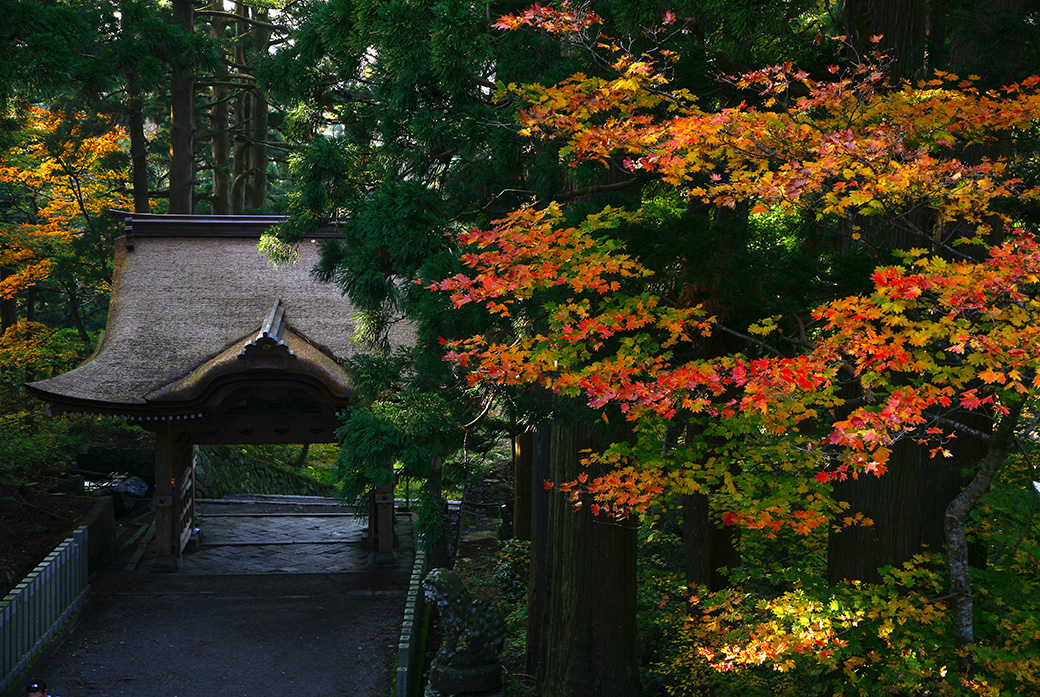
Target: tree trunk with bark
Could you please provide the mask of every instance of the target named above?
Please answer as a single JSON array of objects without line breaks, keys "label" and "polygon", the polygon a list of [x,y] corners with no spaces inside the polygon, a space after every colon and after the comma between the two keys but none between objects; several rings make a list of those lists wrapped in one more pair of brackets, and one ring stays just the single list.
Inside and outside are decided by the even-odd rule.
[{"label": "tree trunk with bark", "polygon": [[[194,76],[190,63],[186,59],[174,70],[171,85],[171,145],[169,183],[169,212],[177,214],[192,214],[194,206]],[[173,0],[173,13],[177,26],[189,34],[193,28],[193,8],[190,0]]]},{"label": "tree trunk with bark", "polygon": [[[949,67],[955,70],[988,73],[990,78],[1000,83],[1008,83],[1022,76],[1016,74],[1024,61],[1032,61],[1033,47],[1005,36],[1001,31],[1002,20],[1012,18],[1024,11],[1024,0],[977,0],[973,3],[954,3],[948,8],[951,15],[949,41]],[[1026,20],[1022,16],[1018,21]]]},{"label": "tree trunk with bark", "polygon": [[[861,474],[858,478],[835,483],[834,497],[850,505],[841,516],[852,516],[859,512],[873,521],[872,526],[843,526],[840,532],[830,531],[828,550],[828,581],[833,584],[845,579],[873,582],[880,581],[879,569],[886,566],[898,566],[924,550],[942,551],[945,541],[944,518],[947,507],[961,492],[967,482],[960,472],[980,461],[987,452],[987,442],[965,430],[946,444],[951,457],[930,457],[929,448],[906,436],[893,445],[886,473],[880,476]],[[963,425],[972,431],[984,434],[993,424],[987,414],[963,414]]]},{"label": "tree trunk with bark", "polygon": [[[552,571],[552,587],[549,603],[549,624],[546,636],[544,677],[538,693],[543,697],[636,697],[640,694],[636,637],[636,585],[635,581],[636,527],[633,521],[620,522],[593,516],[588,506],[576,511],[566,496],[557,492],[551,497],[549,525],[549,552]],[[582,450],[602,446],[588,426],[573,421],[565,422],[558,419],[552,425],[551,479],[556,482],[574,481],[583,469],[580,465]]]},{"label": "tree trunk with bark", "polygon": [[989,488],[1014,443],[1016,426],[1024,406],[1024,399],[1010,407],[1010,412],[1001,419],[976,474],[964,489],[949,505],[945,512],[944,525],[947,567],[950,576],[951,610],[956,648],[963,650],[959,658],[959,666],[963,674],[971,674],[974,670],[974,659],[970,648],[974,644],[973,603],[970,572],[970,552],[966,532],[966,527],[969,515],[981,497]]},{"label": "tree trunk with bark", "polygon": [[[923,69],[929,20],[928,3],[924,0],[848,0],[845,4],[846,33],[849,39],[854,58],[861,57],[876,47],[895,60],[890,72],[893,79],[916,77]],[[882,36],[877,43],[872,42],[871,37]]]},{"label": "tree trunk with bark", "polygon": [[530,571],[528,590],[528,605],[526,653],[526,671],[540,682],[542,678],[545,663],[546,643],[545,639],[549,622],[549,602],[551,587],[551,559],[549,555],[549,516],[550,504],[549,491],[535,482],[549,480],[550,473],[551,428],[546,424],[539,427],[532,435],[531,481],[531,524]]},{"label": "tree trunk with bark", "polygon": [[144,130],[145,126],[145,120],[143,110],[143,97],[135,74],[132,70],[128,77],[128,129],[130,140],[130,152],[133,204],[135,213],[149,213],[150,209],[149,181],[147,164],[147,143]]},{"label": "tree trunk with bark", "polygon": [[728,581],[721,571],[724,568],[734,568],[740,565],[740,555],[738,547],[738,531],[731,527],[721,526],[712,521],[710,514],[709,497],[703,493],[683,496],[683,533],[686,582],[713,591],[719,590],[728,586]]},{"label": "tree trunk with bark", "polygon": [[512,525],[513,538],[519,540],[531,540],[532,514],[532,470],[534,439],[533,434],[529,430],[514,435],[513,440],[513,464],[514,486]]},{"label": "tree trunk with bark", "polygon": [[[213,171],[212,176],[212,191],[210,197],[211,212],[215,215],[228,215],[232,213],[230,160],[231,156],[228,87],[221,80],[226,77],[226,71],[217,76],[216,82],[211,88],[210,125],[212,133],[210,141]],[[216,42],[223,42],[226,37],[227,20],[222,16],[214,16],[211,25],[211,35]],[[223,11],[223,0],[212,0],[211,11]]]},{"label": "tree trunk with bark", "polygon": [[[232,214],[241,214],[245,211],[247,186],[250,167],[248,133],[250,128],[251,110],[251,92],[247,89],[241,89],[234,101],[234,124],[235,134],[233,144],[230,191],[230,205]],[[236,26],[235,62],[240,65],[245,65],[247,61],[247,38],[249,34],[249,23],[243,20],[249,18],[249,8],[244,3],[236,2],[235,14],[245,19],[237,21]]]},{"label": "tree trunk with bark", "polygon": [[[268,137],[268,104],[263,94],[254,86],[251,96],[249,132],[249,141],[247,203],[250,208],[256,211],[263,211],[267,206],[268,179],[267,174],[269,159],[267,143]],[[267,52],[270,43],[271,31],[264,25],[256,24],[251,27],[250,52],[252,61]],[[254,18],[262,22],[268,22],[267,10],[253,8]]]},{"label": "tree trunk with bark", "polygon": [[92,342],[83,320],[80,300],[78,294],[78,289],[74,283],[63,282],[62,287],[67,297],[70,316],[72,322],[81,341],[88,344]]}]

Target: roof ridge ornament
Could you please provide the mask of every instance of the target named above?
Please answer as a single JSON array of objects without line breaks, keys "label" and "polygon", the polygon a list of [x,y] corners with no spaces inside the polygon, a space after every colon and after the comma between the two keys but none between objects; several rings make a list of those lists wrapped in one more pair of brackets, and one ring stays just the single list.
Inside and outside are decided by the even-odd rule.
[{"label": "roof ridge ornament", "polygon": [[247,342],[237,356],[240,360],[262,356],[279,356],[293,358],[297,357],[295,353],[282,338],[286,325],[284,318],[285,309],[278,298],[274,303],[271,310],[264,321],[257,336]]}]

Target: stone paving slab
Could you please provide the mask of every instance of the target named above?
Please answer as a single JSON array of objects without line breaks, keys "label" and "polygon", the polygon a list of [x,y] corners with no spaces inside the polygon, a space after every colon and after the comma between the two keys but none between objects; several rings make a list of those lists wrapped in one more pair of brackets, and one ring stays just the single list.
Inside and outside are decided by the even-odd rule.
[{"label": "stone paving slab", "polygon": [[408,577],[398,570],[350,574],[218,576],[137,573],[98,593],[98,600],[72,636],[34,668],[34,674],[46,678],[53,694],[76,697],[207,697],[214,695],[245,697],[275,697],[298,694],[386,697],[391,683],[391,672]]},{"label": "stone paving slab", "polygon": [[[198,551],[184,555],[181,573],[193,574],[332,573],[351,573],[369,570],[368,555],[362,543],[366,520],[341,512],[314,511],[316,507],[288,507],[302,512],[278,514],[278,505],[265,504],[254,507],[207,504],[200,505],[199,526],[202,531],[202,545]],[[402,567],[410,568],[412,556],[411,516],[398,514],[394,520],[399,546],[398,558]],[[263,511],[252,515],[251,510]]]},{"label": "stone paving slab", "polygon": [[94,581],[94,602],[72,634],[43,658],[32,673],[48,681],[52,693],[69,697],[208,697],[212,695],[259,697],[306,694],[384,697],[389,693],[412,556],[410,516],[396,517],[400,566],[387,569],[370,568],[359,541],[364,521],[315,507],[265,502],[261,505],[200,506],[203,543],[199,551],[184,556],[184,569],[159,573],[146,560],[127,572],[125,562],[112,564],[109,573]]}]

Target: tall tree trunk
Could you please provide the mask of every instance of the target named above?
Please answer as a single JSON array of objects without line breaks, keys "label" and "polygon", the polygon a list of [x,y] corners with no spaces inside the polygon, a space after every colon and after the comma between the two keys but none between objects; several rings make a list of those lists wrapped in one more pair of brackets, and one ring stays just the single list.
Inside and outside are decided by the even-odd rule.
[{"label": "tall tree trunk", "polygon": [[240,214],[244,211],[246,202],[247,181],[249,173],[249,159],[248,155],[250,150],[248,140],[243,131],[249,122],[251,96],[248,91],[242,90],[235,100],[235,125],[236,133],[234,140],[232,161],[230,195],[231,210],[233,214]]},{"label": "tall tree trunk", "polygon": [[[731,526],[720,526],[712,520],[708,494],[692,494],[683,496],[683,510],[682,533],[684,546],[685,573],[687,585],[697,585],[710,590],[718,590],[728,585],[728,580],[720,571],[724,568],[734,568],[740,565],[739,530]],[[703,427],[695,424],[687,424],[686,441],[689,446],[693,438],[703,438]]]},{"label": "tall tree trunk", "polygon": [[[442,476],[443,472],[443,459],[439,456],[434,456],[431,465],[431,475],[427,478],[425,495],[433,497],[439,502],[441,519],[445,521],[449,520],[447,513],[447,502],[443,496]],[[427,560],[429,568],[450,568],[452,561],[450,548],[453,532],[446,527],[441,533],[438,543],[427,548]]]},{"label": "tall tree trunk", "polygon": [[951,10],[952,16],[949,52],[949,65],[952,70],[985,73],[997,83],[1008,83],[1021,76],[1015,73],[1026,53],[1035,50],[1032,46],[1011,44],[1006,37],[1000,34],[1000,19],[1022,13],[1025,0],[977,0],[973,3],[955,3]]},{"label": "tall tree trunk", "polygon": [[144,130],[145,122],[143,111],[142,96],[134,80],[130,84],[128,127],[130,139],[130,149],[132,188],[135,213],[150,213],[149,180],[147,166],[147,143]]},{"label": "tall tree trunk", "polygon": [[[211,212],[215,215],[228,215],[232,213],[231,190],[229,116],[228,87],[220,82],[226,75],[226,70],[222,74],[218,74],[216,83],[211,88],[210,126],[212,133],[210,141],[213,169],[212,179],[213,186],[210,198]],[[215,41],[223,42],[226,37],[227,20],[221,16],[213,16],[211,34]],[[223,11],[223,0],[212,0],[211,9],[215,11]]]},{"label": "tall tree trunk", "polygon": [[514,435],[513,440],[513,475],[514,479],[513,488],[513,538],[519,540],[531,540],[532,520],[532,471],[534,439],[533,432],[525,431]]},{"label": "tall tree trunk", "polygon": [[541,683],[545,664],[546,636],[549,619],[549,601],[551,589],[551,559],[549,555],[549,521],[550,499],[548,490],[535,483],[547,481],[550,476],[551,430],[548,424],[544,424],[532,433],[531,487],[531,554],[528,594],[528,604],[526,654],[526,671]]},{"label": "tall tree trunk", "polygon": [[[240,215],[245,209],[246,201],[247,179],[250,171],[248,134],[250,130],[251,108],[251,92],[243,88],[236,97],[234,102],[235,130],[232,161],[230,198],[231,212]],[[239,20],[236,27],[236,39],[235,62],[244,66],[247,61],[247,36],[249,36],[249,23]],[[249,18],[249,8],[243,3],[237,1],[235,10],[238,17]]]},{"label": "tall tree trunk", "polygon": [[[552,578],[548,615],[550,620],[545,639],[545,670],[539,693],[543,697],[635,697],[640,694],[636,640],[635,590],[636,527],[633,522],[621,523],[594,517],[586,507],[576,512],[567,497],[557,492],[551,497],[549,525],[549,550]],[[551,479],[556,482],[572,481],[580,474],[581,450],[600,446],[587,425],[557,419],[552,425]]]},{"label": "tall tree trunk", "polygon": [[[861,57],[875,47],[896,60],[890,72],[893,79],[916,77],[923,67],[929,18],[926,0],[846,0],[846,31],[855,57]],[[883,37],[875,44],[870,39],[879,35]]]},{"label": "tall tree trunk", "polygon": [[33,285],[26,289],[26,311],[25,313],[27,322],[36,322],[36,311],[37,293],[38,289],[36,285]]},{"label": "tall tree trunk", "polygon": [[295,459],[292,465],[293,468],[298,470],[303,468],[306,464],[310,447],[309,443],[303,444],[299,453]]},{"label": "tall tree trunk", "polygon": [[[268,102],[254,85],[251,102],[249,135],[250,143],[249,155],[248,202],[249,207],[257,211],[266,210],[267,204],[268,179],[267,174],[269,156],[267,144],[268,136]],[[259,56],[267,52],[270,42],[271,30],[259,24],[251,28],[250,52],[252,60],[257,60]],[[253,8],[254,19],[265,22],[269,19],[267,10]]]},{"label": "tall tree trunk", "polygon": [[[143,96],[138,76],[136,63],[132,62],[126,67],[127,93],[127,128],[130,140],[131,179],[134,213],[148,213],[150,209],[149,182],[147,167],[147,159],[144,115],[143,110]],[[134,28],[131,22],[132,11],[126,6],[126,0],[121,1],[122,14],[122,31],[132,32]]]},{"label": "tall tree trunk", "polygon": [[[171,144],[169,186],[169,212],[177,214],[192,214],[194,205],[194,75],[190,64],[185,60],[174,71],[171,84]],[[190,33],[193,28],[193,9],[191,0],[173,0],[173,12],[176,23],[184,31]]]},{"label": "tall tree trunk", "polygon": [[[879,477],[867,474],[835,484],[834,497],[849,504],[842,517],[861,513],[872,521],[873,525],[841,527],[840,532],[830,531],[828,547],[828,579],[831,584],[845,579],[875,582],[880,580],[879,569],[886,566],[898,566],[924,550],[941,551],[944,545],[944,516],[948,505],[961,491],[966,482],[960,472],[980,461],[986,452],[986,442],[968,432],[961,432],[946,445],[952,457],[931,457],[927,447],[906,436],[893,445],[886,473]],[[964,425],[974,431],[985,433],[992,426],[989,417],[981,413],[963,415]]]},{"label": "tall tree trunk", "polygon": [[258,91],[254,90],[251,95],[250,104],[250,124],[248,158],[247,197],[248,206],[255,211],[262,211],[267,207],[267,201],[268,179],[267,175],[268,157],[268,148],[266,144],[268,125],[268,103]]},{"label": "tall tree trunk", "polygon": [[[720,569],[740,566],[739,530],[731,526],[721,526],[712,521],[709,495],[696,494],[683,497],[682,530],[686,581],[714,591],[729,585]],[[684,300],[688,305],[699,304],[710,314],[725,318],[728,313],[741,314],[744,310],[739,297],[725,297],[721,291],[748,245],[750,207],[745,201],[732,208],[722,207],[701,209],[701,213],[709,216],[715,242],[707,276],[694,279],[687,270],[685,280],[688,287],[697,289],[695,295]],[[697,358],[707,358],[728,355],[743,349],[726,334],[718,333],[698,348]],[[687,444],[703,436],[703,427],[687,423],[685,438]]]},{"label": "tall tree trunk", "polygon": [[81,304],[78,296],[77,289],[74,284],[62,283],[67,299],[68,298],[70,318],[74,326],[81,341],[88,344],[92,341],[91,340],[82,317]]},{"label": "tall tree trunk", "polygon": [[724,568],[734,568],[740,565],[740,555],[738,545],[738,532],[731,527],[717,525],[710,518],[709,497],[703,493],[683,496],[683,537],[686,581],[688,585],[697,585],[712,591],[722,589],[728,585],[728,581],[721,571]]},{"label": "tall tree trunk", "polygon": [[987,451],[976,474],[965,488],[950,504],[945,512],[944,525],[947,551],[946,557],[953,597],[951,603],[956,648],[963,650],[959,658],[959,666],[963,673],[970,674],[974,669],[974,659],[970,648],[974,644],[973,603],[970,574],[969,547],[965,531],[968,516],[981,497],[989,488],[1014,442],[1014,432],[1026,400],[1019,400],[1000,421]]},{"label": "tall tree trunk", "polygon": [[937,69],[945,69],[948,58],[948,52],[946,44],[947,37],[945,24],[946,14],[946,0],[930,0],[929,7],[927,53],[925,64],[926,74]]},{"label": "tall tree trunk", "polygon": [[879,569],[886,566],[898,566],[925,549],[941,550],[943,543],[943,514],[947,505],[960,491],[962,482],[959,471],[967,459],[930,458],[922,446],[904,438],[893,447],[887,472],[881,476],[861,474],[858,478],[836,483],[834,490],[835,498],[850,505],[843,515],[850,516],[860,513],[873,521],[869,526],[839,526],[841,532],[830,531],[828,547],[828,581],[833,584],[845,579],[872,582],[880,581]]}]

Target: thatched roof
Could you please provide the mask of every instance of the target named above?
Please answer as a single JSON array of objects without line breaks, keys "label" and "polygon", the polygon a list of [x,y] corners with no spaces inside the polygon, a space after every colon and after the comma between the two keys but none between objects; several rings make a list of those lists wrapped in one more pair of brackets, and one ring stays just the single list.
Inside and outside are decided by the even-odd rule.
[{"label": "thatched roof", "polygon": [[[348,379],[336,360],[353,353],[351,307],[335,285],[317,282],[311,275],[319,250],[314,238],[300,244],[300,263],[275,268],[256,252],[259,234],[278,218],[247,216],[214,217],[135,215],[126,218],[127,238],[116,245],[114,278],[107,327],[96,353],[82,365],[63,375],[30,384],[29,388],[59,411],[202,416],[204,409],[214,408],[214,390],[224,384],[303,385],[314,398],[332,407],[350,402],[352,395]],[[269,336],[265,338],[260,331],[266,320]],[[394,343],[408,341],[403,330]]]}]

